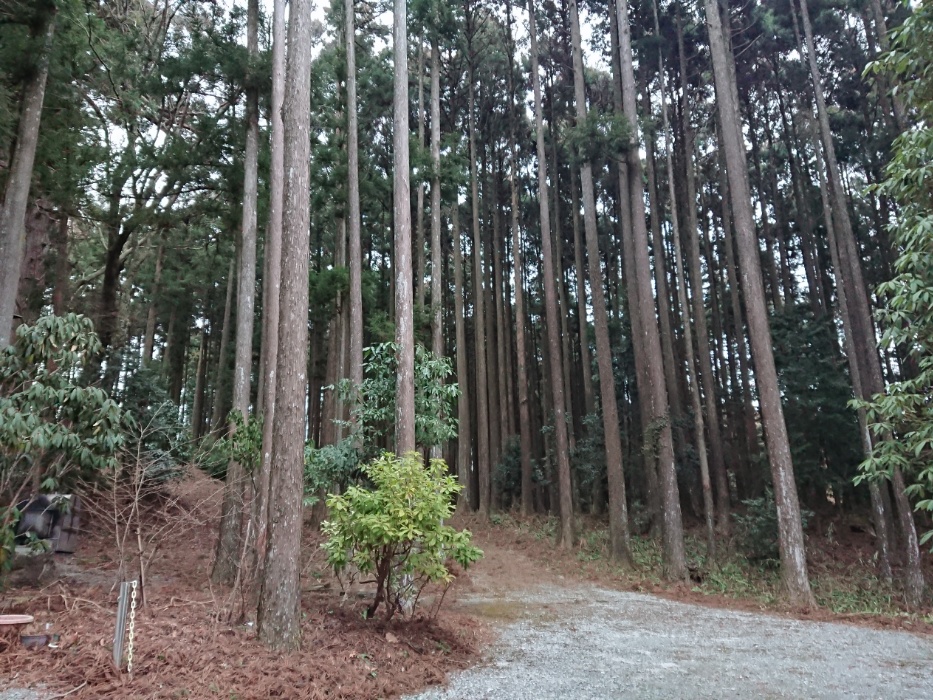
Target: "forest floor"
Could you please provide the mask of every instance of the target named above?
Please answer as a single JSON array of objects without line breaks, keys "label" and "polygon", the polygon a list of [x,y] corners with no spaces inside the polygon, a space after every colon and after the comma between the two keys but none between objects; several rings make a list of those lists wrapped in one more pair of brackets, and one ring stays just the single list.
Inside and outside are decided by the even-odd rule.
[{"label": "forest floor", "polygon": [[485,524],[472,517],[454,519],[453,524],[472,529],[486,556],[473,568],[459,576],[436,618],[426,612],[414,620],[362,620],[369,592],[355,587],[345,597],[324,562],[319,535],[307,526],[303,546],[302,651],[286,655],[270,652],[256,639],[254,623],[225,623],[225,612],[233,603],[227,590],[209,584],[221,485],[198,473],[179,485],[166,503],[153,506],[147,532],[159,546],[149,570],[146,605],[137,611],[133,676],[115,671],[111,655],[120,561],[132,559],[128,546],[121,552],[103,507],[90,517],[76,555],[59,555],[35,582],[21,582],[0,593],[0,613],[27,613],[36,617],[25,633],[56,635],[53,647],[0,649],[0,700],[51,700],[55,698],[390,698],[445,683],[450,673],[477,667],[455,676],[448,690],[434,691],[425,698],[735,697],[768,696],[763,684],[777,683],[773,697],[859,696],[864,697],[929,697],[933,678],[933,620],[932,610],[903,612],[897,592],[871,575],[868,535],[811,543],[811,574],[820,608],[801,612],[780,604],[776,571],[732,558],[715,569],[695,572],[700,581],[670,586],[659,579],[660,554],[650,540],[635,539],[637,573],[617,568],[605,560],[605,532],[598,520],[585,523],[579,546],[568,552],[553,548],[554,519],[494,516]]}]

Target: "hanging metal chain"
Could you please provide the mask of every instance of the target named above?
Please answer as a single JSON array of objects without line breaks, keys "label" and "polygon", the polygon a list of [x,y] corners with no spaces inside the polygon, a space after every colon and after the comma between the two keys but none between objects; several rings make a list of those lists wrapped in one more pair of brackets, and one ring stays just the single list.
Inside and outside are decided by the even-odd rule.
[{"label": "hanging metal chain", "polygon": [[127,649],[127,673],[132,675],[134,649],[135,621],[137,593],[138,582],[134,580],[131,584],[132,589],[131,596],[129,634]]}]

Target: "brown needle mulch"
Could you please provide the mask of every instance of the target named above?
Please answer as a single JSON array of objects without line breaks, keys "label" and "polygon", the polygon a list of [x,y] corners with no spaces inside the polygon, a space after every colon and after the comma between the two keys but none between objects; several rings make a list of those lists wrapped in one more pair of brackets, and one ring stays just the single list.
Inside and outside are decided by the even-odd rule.
[{"label": "brown needle mulch", "polygon": [[[52,697],[85,698],[290,698],[311,699],[390,698],[445,681],[447,673],[474,664],[488,631],[471,617],[443,608],[435,619],[426,614],[410,619],[362,619],[366,591],[352,591],[345,599],[323,563],[316,534],[305,533],[301,650],[290,654],[274,653],[257,640],[253,623],[233,625],[220,622],[229,592],[210,587],[209,576],[216,521],[209,512],[201,525],[171,534],[150,568],[146,607],[137,610],[132,676],[115,668],[111,657],[116,610],[117,559],[112,534],[88,534],[77,554],[65,559],[59,554],[53,580],[0,592],[0,613],[29,613],[36,618],[24,633],[59,635],[54,645],[28,649],[17,645],[0,652],[0,688],[34,688]],[[190,502],[220,485],[205,478],[194,476],[194,484],[186,484]],[[448,604],[455,595],[453,590],[447,594]]]}]

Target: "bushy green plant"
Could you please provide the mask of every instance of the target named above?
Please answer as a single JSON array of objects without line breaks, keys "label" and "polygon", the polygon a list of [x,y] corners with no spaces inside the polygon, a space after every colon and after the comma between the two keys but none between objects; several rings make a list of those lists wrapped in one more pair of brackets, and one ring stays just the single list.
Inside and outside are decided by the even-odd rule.
[{"label": "bushy green plant", "polygon": [[[79,478],[91,482],[105,469],[112,468],[125,441],[124,429],[133,421],[103,389],[81,383],[85,368],[101,348],[90,319],[74,314],[62,316],[43,316],[33,325],[22,325],[17,328],[15,342],[0,353],[0,497],[11,504],[38,490],[50,492],[70,489]],[[9,550],[10,534],[18,514],[15,508],[6,508],[0,515],[0,545]]]},{"label": "bushy green plant", "polygon": [[157,362],[141,367],[128,376],[118,398],[124,410],[132,416],[136,424],[141,427],[140,434],[144,442],[141,446],[151,459],[151,478],[162,481],[177,477],[181,473],[183,466],[191,461],[192,454],[189,425],[181,419],[178,405],[171,398],[167,389],[165,376]]},{"label": "bushy green plant", "polygon": [[305,449],[304,484],[304,505],[311,506],[318,502],[321,493],[336,486],[343,488],[348,484],[353,474],[359,467],[358,453],[349,439],[345,439],[336,444],[318,448],[311,442],[307,443]]},{"label": "bushy green plant", "polygon": [[[374,459],[391,439],[395,420],[397,361],[397,344],[384,343],[364,348],[364,382],[356,387],[348,379],[341,382],[334,388],[340,399],[351,406],[352,421],[337,421],[349,435],[337,444],[320,447],[309,444],[305,451],[305,502],[310,505],[316,502],[321,491],[346,486],[357,472],[361,463]],[[416,443],[423,448],[434,447],[454,438],[457,433],[455,403],[460,387],[445,382],[453,374],[450,359],[436,357],[421,345],[417,345],[415,357],[415,413]]]},{"label": "bushy green plant", "polygon": [[481,550],[471,544],[471,533],[466,530],[459,531],[442,523],[453,511],[453,497],[463,488],[448,473],[444,460],[432,460],[426,468],[419,453],[412,452],[400,457],[387,452],[362,468],[374,488],[351,485],[343,495],[329,495],[327,499],[330,517],[321,527],[328,539],[323,545],[328,561],[338,575],[344,575],[351,566],[356,569],[353,575],[372,576],[376,586],[375,597],[366,614],[371,618],[383,602],[386,607],[386,617],[391,618],[403,600],[411,600],[413,610],[421,592],[428,583],[442,583],[446,587],[454,578],[445,564],[449,558],[465,568],[483,556]]},{"label": "bushy green plant", "polygon": [[[738,526],[738,535],[741,547],[745,555],[751,560],[779,561],[779,536],[776,506],[772,489],[767,487],[762,497],[741,501],[746,507],[745,513],[737,513],[733,516]],[[801,508],[801,519],[803,528],[806,529],[808,521],[814,515],[811,511]]]}]

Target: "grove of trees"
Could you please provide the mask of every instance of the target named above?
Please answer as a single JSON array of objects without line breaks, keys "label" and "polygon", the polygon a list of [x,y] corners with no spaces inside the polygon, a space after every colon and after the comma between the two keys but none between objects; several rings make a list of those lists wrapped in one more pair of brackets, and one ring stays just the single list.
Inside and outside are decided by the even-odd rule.
[{"label": "grove of trees", "polygon": [[[710,562],[733,546],[734,515],[755,504],[774,521],[782,584],[790,603],[811,606],[804,514],[856,515],[871,525],[878,576],[897,582],[911,607],[925,599],[920,538],[930,528],[933,364],[932,194],[933,4],[880,0],[782,0],[731,4],[726,0],[455,0],[344,0],[316,10],[311,0],[205,3],[188,0],[2,0],[0,19],[0,350],[44,315],[82,314],[93,321],[92,359],[72,380],[101,389],[123,406],[138,398],[140,376],[164,393],[173,406],[176,432],[196,450],[253,425],[258,436],[256,466],[234,457],[214,467],[226,484],[212,579],[245,591],[240,616],[257,612],[259,637],[278,649],[297,645],[301,531],[305,508],[323,511],[322,492],[359,480],[358,465],[384,450],[444,459],[456,476],[459,511],[551,513],[558,517],[558,547],[574,547],[583,514],[608,522],[609,555],[631,568],[633,536],[658,537],[667,579],[688,577],[685,530],[699,525]],[[14,497],[13,478],[3,474],[0,504]],[[376,370],[388,347],[392,373]]]}]

